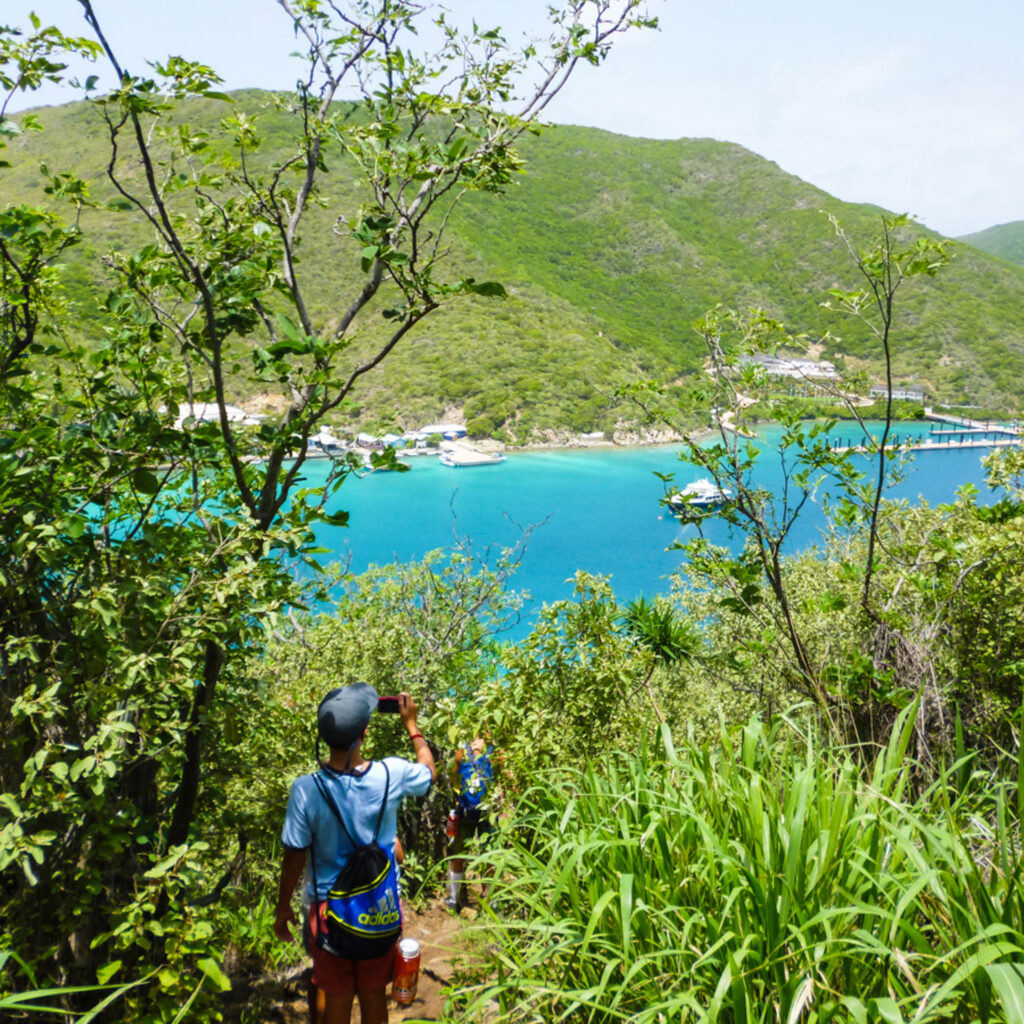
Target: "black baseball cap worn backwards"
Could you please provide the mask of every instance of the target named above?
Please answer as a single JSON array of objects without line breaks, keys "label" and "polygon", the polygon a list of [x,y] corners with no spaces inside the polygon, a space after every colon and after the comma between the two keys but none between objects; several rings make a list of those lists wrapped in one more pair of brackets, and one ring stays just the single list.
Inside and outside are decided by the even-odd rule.
[{"label": "black baseball cap worn backwards", "polygon": [[370,685],[364,682],[358,682],[349,686],[335,688],[324,697],[317,710],[318,736],[334,749],[348,750],[363,733],[378,702],[378,692]]}]

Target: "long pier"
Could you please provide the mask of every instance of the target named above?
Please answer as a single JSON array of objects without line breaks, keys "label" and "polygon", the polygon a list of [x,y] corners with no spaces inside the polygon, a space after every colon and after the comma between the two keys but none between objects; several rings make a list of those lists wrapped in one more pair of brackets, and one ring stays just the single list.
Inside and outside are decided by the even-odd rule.
[{"label": "long pier", "polygon": [[[924,411],[926,419],[935,423],[952,424],[954,429],[939,429],[922,436],[900,436],[897,427],[886,445],[886,451],[933,451],[969,448],[992,448],[1024,445],[1024,424],[1017,423],[1009,425],[987,421],[976,421],[961,417],[937,413],[926,407]],[[840,454],[850,452],[872,454],[878,451],[878,444],[832,444],[830,439],[826,437],[826,443],[830,451]],[[736,427],[730,411],[720,418],[720,426],[724,429],[748,438],[756,436]]]},{"label": "long pier", "polygon": [[[1021,437],[1002,436],[995,438],[982,438],[972,436],[957,440],[936,441],[929,435],[921,437],[901,438],[897,437],[886,445],[886,451],[933,451],[972,448],[989,448],[1018,446],[1024,443]],[[878,449],[878,445],[830,445],[830,451],[837,453],[855,452],[864,453],[875,453]]]},{"label": "long pier", "polygon": [[1022,428],[1021,424],[1006,425],[989,421],[979,421],[953,415],[936,413],[927,406],[924,410],[925,418],[932,422],[944,424],[951,424],[958,429],[950,431],[937,430],[932,432],[936,434],[957,433],[962,434],[981,433],[1001,435],[1018,439]]},{"label": "long pier", "polygon": [[[1024,426],[1017,424],[1008,425],[989,421],[972,420],[965,417],[937,413],[926,407],[924,411],[926,420],[949,427],[930,430],[929,435],[900,437],[896,429],[885,450],[898,451],[929,451],[971,448],[990,448],[1014,446],[1024,444]],[[830,445],[832,452],[843,453],[849,452],[870,453],[878,452],[877,445]]]}]

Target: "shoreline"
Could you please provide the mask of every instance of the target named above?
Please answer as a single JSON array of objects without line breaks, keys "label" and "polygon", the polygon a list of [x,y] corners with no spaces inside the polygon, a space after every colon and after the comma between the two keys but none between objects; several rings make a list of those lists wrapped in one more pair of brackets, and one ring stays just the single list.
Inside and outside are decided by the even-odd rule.
[{"label": "shoreline", "polygon": [[[737,430],[730,416],[724,415],[717,426],[696,427],[687,436],[673,430],[623,430],[613,432],[612,437],[599,437],[583,434],[562,434],[554,430],[546,431],[547,437],[514,444],[490,438],[460,438],[456,443],[484,454],[513,454],[546,451],[621,450],[625,451],[704,442],[724,432],[747,438],[755,437],[759,429],[772,425],[778,421],[757,419],[748,424],[748,429]],[[950,443],[941,447],[1001,447],[1023,443],[1018,439],[985,442],[979,439],[957,444]],[[400,457],[439,455],[443,447],[426,451],[400,449],[396,452]],[[837,429],[857,423],[856,418],[817,417],[807,423],[835,420]],[[900,424],[919,425],[925,421],[916,417],[893,421],[893,429],[898,430]],[[923,440],[911,446],[916,450],[938,450],[940,446]],[[355,446],[346,450],[367,459],[373,449]],[[317,459],[332,456],[327,451],[308,451],[307,458]],[[940,415],[925,419],[940,420]]]}]

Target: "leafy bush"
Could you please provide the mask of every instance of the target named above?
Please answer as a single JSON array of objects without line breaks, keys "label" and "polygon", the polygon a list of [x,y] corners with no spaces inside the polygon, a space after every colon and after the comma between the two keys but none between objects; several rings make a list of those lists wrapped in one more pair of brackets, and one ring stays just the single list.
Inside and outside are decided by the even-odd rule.
[{"label": "leafy bush", "polygon": [[487,415],[482,415],[469,420],[466,425],[468,435],[475,438],[484,438],[491,437],[494,433],[496,429],[495,421]]}]

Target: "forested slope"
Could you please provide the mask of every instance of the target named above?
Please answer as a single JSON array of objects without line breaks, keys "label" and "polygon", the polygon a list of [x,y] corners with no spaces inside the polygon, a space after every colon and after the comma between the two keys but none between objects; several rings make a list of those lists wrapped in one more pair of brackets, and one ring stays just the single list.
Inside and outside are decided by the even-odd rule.
[{"label": "forested slope", "polygon": [[[812,338],[830,329],[838,338],[823,353],[876,376],[880,368],[867,335],[819,308],[828,287],[857,287],[856,270],[825,216],[835,214],[856,242],[877,233],[879,208],[841,202],[737,145],[709,140],[650,141],[564,125],[524,142],[525,170],[502,199],[474,193],[452,223],[453,270],[503,282],[511,293],[504,299],[476,298],[429,318],[365,384],[359,401],[348,405],[339,424],[406,425],[454,411],[522,439],[543,428],[567,430],[607,429],[632,412],[613,399],[614,387],[642,375],[674,380],[699,369],[704,353],[691,323],[714,304],[762,307]],[[896,330],[896,370],[901,382],[920,381],[934,401],[1020,408],[1024,391],[1024,271],[969,245],[958,245],[952,269],[908,294]],[[39,199],[38,162],[72,169],[91,182],[95,197],[107,203],[116,198],[103,178],[107,149],[99,112],[83,103],[41,111],[46,133],[26,133],[12,148],[11,201]],[[328,314],[353,271],[343,223],[364,198],[348,188],[343,175],[332,175],[333,190],[304,234],[303,266],[314,282],[311,304]],[[99,255],[108,245],[128,251],[145,242],[145,224],[135,211],[103,209],[85,212],[89,241],[71,254],[78,329],[87,334],[93,286],[106,273]],[[187,109],[190,122],[208,129],[215,146],[225,113],[254,112],[265,141],[253,167],[270,168],[289,151],[284,119],[265,92],[235,93],[234,110],[216,102],[197,102]],[[252,396],[243,375],[232,381],[239,399]]]},{"label": "forested slope", "polygon": [[1024,264],[1024,221],[1016,221],[991,227],[975,233],[961,236],[960,241],[1017,264]]}]

